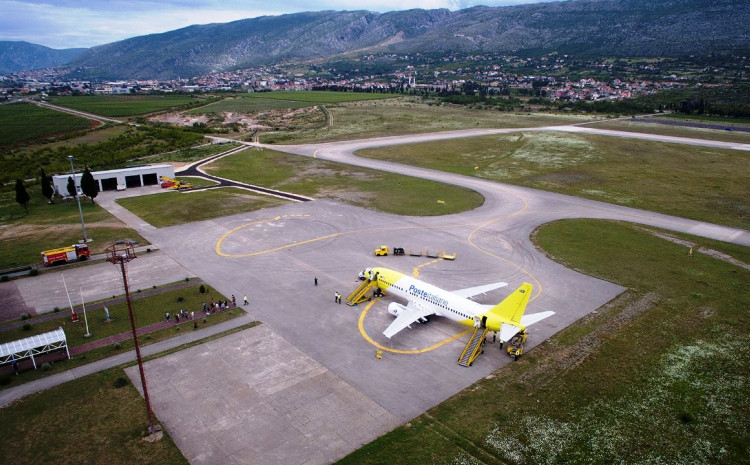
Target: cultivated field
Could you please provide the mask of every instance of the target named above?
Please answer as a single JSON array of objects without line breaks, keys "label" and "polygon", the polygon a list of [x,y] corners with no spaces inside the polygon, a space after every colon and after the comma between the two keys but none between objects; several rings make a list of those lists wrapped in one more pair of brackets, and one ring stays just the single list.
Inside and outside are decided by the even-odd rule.
[{"label": "cultivated field", "polygon": [[94,96],[74,96],[50,97],[49,101],[54,104],[107,117],[125,117],[141,115],[196,104],[208,100],[209,97],[179,94],[173,95],[116,95]]},{"label": "cultivated field", "polygon": [[455,213],[476,208],[483,203],[483,197],[471,190],[430,181],[371,170],[315,159],[285,154],[268,150],[256,151],[245,151],[221,159],[205,167],[211,174],[246,183],[317,198],[333,199],[365,208],[397,214],[422,215],[426,216]]},{"label": "cultivated field", "polygon": [[505,182],[715,223],[750,229],[750,173],[747,169],[750,155],[746,152],[587,135],[549,132],[520,132],[511,134],[420,144],[387,147],[357,152],[360,156],[392,161]]},{"label": "cultivated field", "polygon": [[[750,401],[746,395],[750,370],[750,318],[746,310],[750,304],[750,271],[701,253],[689,257],[685,246],[673,243],[631,225],[585,220],[559,222],[541,227],[534,241],[560,262],[588,274],[627,286],[630,290],[598,311],[572,325],[518,360],[412,421],[360,449],[338,463],[346,464],[413,463],[459,464],[502,463],[514,464],[711,463],[747,463]],[[734,254],[739,248],[693,237],[698,244]],[[750,262],[750,254],[745,247],[740,259]]]},{"label": "cultivated field", "polygon": [[0,146],[3,146],[2,158],[9,156],[6,147],[11,145],[41,140],[54,136],[59,136],[76,131],[87,129],[93,125],[91,121],[84,118],[65,113],[52,110],[31,104],[19,103],[7,105],[0,105]]},{"label": "cultivated field", "polygon": [[219,113],[223,112],[250,113],[281,109],[295,109],[308,107],[316,105],[327,105],[353,101],[380,100],[386,98],[393,98],[393,95],[318,91],[290,91],[286,92],[268,92],[241,94],[218,101],[189,112],[190,114]]}]

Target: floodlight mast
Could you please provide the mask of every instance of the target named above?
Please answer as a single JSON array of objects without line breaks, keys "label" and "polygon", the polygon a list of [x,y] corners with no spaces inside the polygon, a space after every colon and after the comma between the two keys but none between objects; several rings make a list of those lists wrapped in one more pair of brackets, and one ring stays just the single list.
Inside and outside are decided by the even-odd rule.
[{"label": "floodlight mast", "polygon": [[77,203],[79,211],[82,229],[83,235],[84,243],[88,242],[88,239],[85,227],[84,219],[80,202],[78,195],[77,188],[75,188],[75,173],[73,164],[73,160],[76,158],[70,155],[66,158],[70,161],[71,169],[71,174],[74,181],[75,196]]},{"label": "floodlight mast", "polygon": [[132,243],[123,241],[119,241],[107,248],[108,260],[114,264],[119,264],[122,272],[125,293],[129,314],[134,343],[140,375],[141,382],[143,389],[149,423],[148,430],[150,434],[155,433],[153,413],[147,388],[145,375],[137,335],[137,331],[130,297],[125,264],[136,257]]}]

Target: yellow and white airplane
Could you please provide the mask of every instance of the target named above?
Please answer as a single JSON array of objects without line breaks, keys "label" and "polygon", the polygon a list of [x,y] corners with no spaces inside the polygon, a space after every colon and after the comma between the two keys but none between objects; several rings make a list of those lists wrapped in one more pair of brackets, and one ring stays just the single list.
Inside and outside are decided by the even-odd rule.
[{"label": "yellow and white airplane", "polygon": [[378,288],[393,295],[401,297],[408,301],[406,306],[394,302],[388,305],[388,312],[397,317],[383,333],[386,337],[390,338],[414,322],[425,322],[426,317],[433,315],[443,316],[466,326],[486,327],[491,331],[499,332],[500,343],[509,341],[513,336],[527,327],[554,314],[551,310],[529,315],[523,315],[534,286],[527,283],[523,284],[510,295],[497,305],[482,305],[468,298],[508,285],[502,282],[453,291],[447,291],[390,269],[376,267],[370,269],[366,278],[377,283]]}]

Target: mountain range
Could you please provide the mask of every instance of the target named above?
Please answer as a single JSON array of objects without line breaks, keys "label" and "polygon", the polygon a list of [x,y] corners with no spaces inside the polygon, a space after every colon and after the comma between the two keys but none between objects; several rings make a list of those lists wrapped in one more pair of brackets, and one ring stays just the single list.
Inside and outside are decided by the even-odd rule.
[{"label": "mountain range", "polygon": [[675,57],[750,49],[750,3],[746,0],[571,0],[567,1],[500,7],[476,7],[455,11],[445,9],[425,10],[419,9],[381,13],[366,11],[324,11],[260,17],[219,24],[196,25],[164,33],[141,36],[87,49],[67,64],[79,77],[107,79],[149,78],[166,79],[194,76],[227,70],[334,57],[350,54],[389,52],[404,54],[482,53],[486,52],[528,54],[555,52],[591,57]]},{"label": "mountain range", "polygon": [[82,48],[75,48],[59,50],[22,41],[0,41],[0,73],[7,73],[25,70],[51,67],[67,63],[88,49]]}]

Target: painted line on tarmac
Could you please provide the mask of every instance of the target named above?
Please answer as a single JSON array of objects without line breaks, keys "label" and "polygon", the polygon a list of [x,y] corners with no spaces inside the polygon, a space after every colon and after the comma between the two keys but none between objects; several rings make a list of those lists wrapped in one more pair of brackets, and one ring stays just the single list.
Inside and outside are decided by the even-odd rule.
[{"label": "painted line on tarmac", "polygon": [[359,318],[358,325],[361,335],[372,345],[381,350],[392,353],[399,354],[419,354],[429,352],[457,339],[462,336],[473,330],[473,328],[468,329],[457,334],[427,348],[411,350],[404,350],[388,348],[378,343],[372,339],[363,327],[363,322],[366,315],[370,309],[380,298],[375,298],[369,303],[361,313]]}]

